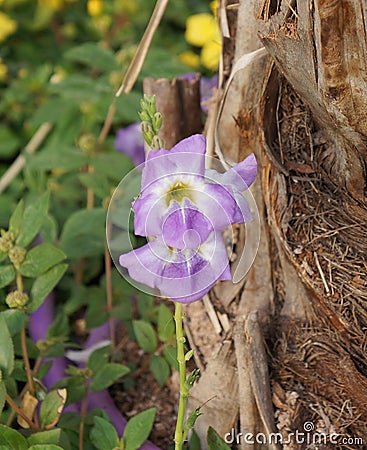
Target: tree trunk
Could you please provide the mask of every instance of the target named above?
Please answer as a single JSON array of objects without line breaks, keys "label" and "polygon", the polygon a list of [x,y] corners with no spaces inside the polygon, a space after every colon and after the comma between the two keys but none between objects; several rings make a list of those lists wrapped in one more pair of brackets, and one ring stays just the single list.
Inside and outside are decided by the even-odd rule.
[{"label": "tree trunk", "polygon": [[[366,352],[367,300],[366,264],[367,240],[365,192],[366,184],[367,93],[366,2],[361,0],[240,0],[239,7],[222,5],[220,17],[228,19],[230,36],[224,38],[224,73],[229,84],[218,126],[220,157],[228,163],[241,160],[254,151],[259,162],[260,174],[252,190],[260,217],[261,237],[257,257],[247,277],[236,284],[224,283],[215,287],[204,302],[188,307],[187,327],[190,341],[204,370],[201,379],[194,388],[190,402],[193,407],[216,395],[203,409],[204,415],[197,422],[202,441],[209,424],[223,436],[234,428],[239,432],[261,433],[282,432],[285,438],[292,432],[324,433],[330,437],[334,433],[354,439],[354,446],[326,444],[323,448],[364,448],[356,439],[367,437],[367,372]],[[228,73],[240,65],[242,55],[252,52],[265,45],[267,56],[259,56],[232,77]],[[239,256],[244,248],[246,232],[239,226],[235,249]],[[247,444],[240,439],[241,449],[282,448],[274,444]],[[298,442],[283,448],[307,448]],[[213,337],[208,339],[210,326]]]}]

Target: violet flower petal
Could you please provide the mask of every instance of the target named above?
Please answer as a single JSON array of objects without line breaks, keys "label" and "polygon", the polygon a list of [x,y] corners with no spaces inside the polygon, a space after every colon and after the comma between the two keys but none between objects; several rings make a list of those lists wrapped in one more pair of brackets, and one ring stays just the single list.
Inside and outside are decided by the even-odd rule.
[{"label": "violet flower petal", "polygon": [[141,125],[139,121],[130,125],[124,128],[118,129],[116,133],[115,148],[119,151],[125,154],[131,158],[137,167],[145,161],[144,141],[141,130]]},{"label": "violet flower petal", "polygon": [[120,256],[120,264],[128,269],[130,277],[137,281],[145,284],[152,288],[158,288],[162,294],[176,301],[183,303],[190,303],[199,299],[213,287],[217,280],[231,279],[228,258],[220,232],[212,232],[206,241],[197,249],[175,250],[166,246],[160,237],[155,239],[144,246]]},{"label": "violet flower petal", "polygon": [[155,151],[150,151],[144,166],[142,177],[142,192],[150,185],[173,174],[183,174],[181,173],[193,174],[200,177],[204,177],[205,165],[205,153],[206,147],[204,135],[196,134],[180,141],[170,150],[163,149]]}]

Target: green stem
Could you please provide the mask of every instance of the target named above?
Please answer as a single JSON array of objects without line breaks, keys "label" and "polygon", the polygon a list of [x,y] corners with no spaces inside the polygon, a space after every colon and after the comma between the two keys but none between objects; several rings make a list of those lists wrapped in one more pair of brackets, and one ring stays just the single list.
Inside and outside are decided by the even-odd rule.
[{"label": "green stem", "polygon": [[179,366],[180,386],[180,391],[178,413],[174,440],[175,442],[175,450],[182,450],[184,441],[184,425],[186,406],[188,395],[188,389],[185,384],[186,380],[186,368],[185,351],[184,347],[185,339],[183,335],[183,325],[182,304],[176,301],[175,306],[175,314],[174,316],[176,327],[177,354],[177,358]]}]

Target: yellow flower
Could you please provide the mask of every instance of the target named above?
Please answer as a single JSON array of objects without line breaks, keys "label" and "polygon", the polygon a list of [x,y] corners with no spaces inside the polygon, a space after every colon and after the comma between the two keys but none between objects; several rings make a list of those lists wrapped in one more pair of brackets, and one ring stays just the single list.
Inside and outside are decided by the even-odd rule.
[{"label": "yellow flower", "polygon": [[54,12],[61,10],[63,6],[63,0],[39,0],[39,5],[48,8],[49,10],[56,11]]},{"label": "yellow flower", "polygon": [[200,64],[200,58],[197,54],[190,50],[186,51],[185,51],[178,55],[179,60],[184,64],[188,66],[193,68],[197,68]]},{"label": "yellow flower", "polygon": [[[188,17],[186,24],[186,28],[185,37],[188,43],[197,47],[202,47],[201,56],[201,62],[203,66],[211,70],[216,70],[218,67],[221,50],[221,42],[218,24],[216,17],[208,13],[201,13]],[[216,0],[210,4],[214,14],[219,3]]]},{"label": "yellow flower", "polygon": [[0,42],[6,40],[6,38],[10,35],[14,33],[17,28],[17,23],[7,15],[4,13],[0,11]]},{"label": "yellow flower", "polygon": [[219,62],[221,53],[221,47],[220,42],[211,41],[211,42],[206,43],[203,47],[201,53],[201,62],[203,66],[211,70],[215,71],[218,67]]},{"label": "yellow flower", "polygon": [[201,47],[207,42],[212,40],[213,34],[215,34],[218,27],[216,20],[211,14],[207,13],[201,13],[188,17],[186,23],[186,27],[185,38],[187,42],[194,46]]},{"label": "yellow flower", "polygon": [[87,6],[88,14],[93,17],[99,16],[102,14],[103,8],[103,0],[88,0]]},{"label": "yellow flower", "polygon": [[7,67],[4,63],[1,57],[0,60],[0,81],[4,81],[7,77],[8,72]]}]

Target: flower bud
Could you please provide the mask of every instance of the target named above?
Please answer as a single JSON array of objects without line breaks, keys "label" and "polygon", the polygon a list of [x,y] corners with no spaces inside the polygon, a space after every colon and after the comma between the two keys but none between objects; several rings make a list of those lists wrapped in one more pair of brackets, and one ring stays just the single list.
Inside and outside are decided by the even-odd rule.
[{"label": "flower bud", "polygon": [[153,137],[150,145],[153,150],[159,150],[162,148],[164,148],[164,140],[158,136],[156,135],[153,136]]},{"label": "flower bud", "polygon": [[6,303],[10,308],[14,308],[21,309],[27,304],[29,300],[29,296],[26,293],[18,291],[14,291],[10,293],[9,293],[6,298]]},{"label": "flower bud", "polygon": [[15,238],[13,233],[9,231],[6,231],[2,229],[1,231],[0,244],[0,251],[5,252],[3,253],[8,253],[13,246],[13,242]]},{"label": "flower bud", "polygon": [[161,113],[160,112],[156,112],[153,117],[153,122],[152,120],[154,131],[155,129],[156,134],[158,133],[162,126],[163,121],[163,117]]},{"label": "flower bud", "polygon": [[13,265],[17,268],[21,265],[25,258],[27,252],[25,248],[16,246],[9,251],[9,258]]},{"label": "flower bud", "polygon": [[141,120],[141,121],[145,122],[144,121],[149,123],[150,119],[150,117],[147,111],[143,110],[139,112],[139,116]]},{"label": "flower bud", "polygon": [[78,141],[78,144],[80,148],[86,155],[90,155],[94,153],[96,147],[97,141],[96,137],[94,135],[90,134],[84,134],[82,135],[81,135]]}]

